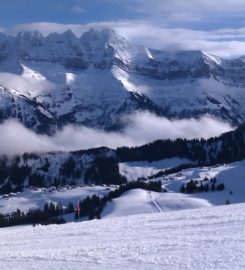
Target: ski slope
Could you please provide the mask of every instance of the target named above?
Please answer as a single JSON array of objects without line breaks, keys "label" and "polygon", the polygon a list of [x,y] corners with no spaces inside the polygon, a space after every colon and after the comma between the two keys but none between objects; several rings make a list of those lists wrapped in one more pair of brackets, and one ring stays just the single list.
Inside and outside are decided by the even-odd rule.
[{"label": "ski slope", "polygon": [[63,269],[67,270],[86,269],[124,269],[163,269],[174,270],[197,269],[201,270],[212,269],[220,270],[231,269],[236,270],[245,269],[245,219],[244,212],[245,204],[211,207],[192,210],[177,211],[161,213],[137,215],[125,217],[59,225],[43,226],[30,226],[6,228],[0,230],[1,235],[0,248],[0,270],[7,270],[12,269],[19,270],[41,269],[46,270]]},{"label": "ski slope", "polygon": [[179,210],[190,209],[213,206],[206,199],[194,198],[190,195],[172,192],[167,193],[163,193],[151,192],[140,189],[134,189],[136,190],[131,190],[125,193],[117,199],[113,199],[111,203],[108,203],[102,213],[101,218],[110,218],[126,216],[141,214],[154,213]]}]

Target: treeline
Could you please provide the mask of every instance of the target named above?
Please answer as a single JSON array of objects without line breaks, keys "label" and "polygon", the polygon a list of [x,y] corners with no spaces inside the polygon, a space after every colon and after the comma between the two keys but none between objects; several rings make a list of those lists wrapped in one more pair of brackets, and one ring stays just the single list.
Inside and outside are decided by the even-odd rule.
[{"label": "treeline", "polygon": [[143,189],[157,192],[161,192],[161,181],[153,181],[149,182],[137,181],[132,181],[134,182],[129,182],[126,184],[121,185],[120,187],[112,191],[111,191],[106,195],[102,197],[95,195],[94,196],[85,198],[83,201],[79,201],[78,206],[75,212],[75,219],[78,219],[82,217],[89,217],[89,219],[93,219],[95,218],[100,219],[101,215],[102,212],[107,203],[112,201],[114,199],[119,197],[124,193],[130,190],[139,188]]},{"label": "treeline", "polygon": [[[79,179],[83,179],[86,184],[94,184],[98,185],[107,184],[114,184],[119,185],[126,182],[126,178],[120,175],[118,162],[117,158],[99,156],[93,158],[95,159],[84,168],[82,162],[74,156],[70,156],[67,160],[54,165],[58,167],[56,175],[49,174],[49,169],[51,166],[50,162],[47,157],[38,168],[34,171],[29,167],[27,162],[29,155],[25,154],[21,157],[24,161],[24,165],[19,165],[20,161],[20,157],[17,157],[11,160],[4,156],[0,158],[0,194],[8,194],[14,192],[22,191],[25,183],[26,186],[41,187],[60,186],[68,184],[71,185],[75,185]],[[37,159],[37,155],[31,155],[31,158]]]},{"label": "treeline", "polygon": [[96,157],[91,165],[86,171],[84,176],[86,185],[87,184],[94,184],[98,185],[105,184],[111,184],[120,185],[124,183],[126,183],[127,179],[124,176],[120,175],[119,168],[118,160],[116,158],[110,157]]},{"label": "treeline", "polygon": [[179,166],[164,170],[162,170],[153,175],[152,175],[147,178],[140,178],[143,180],[151,179],[155,179],[161,177],[171,174],[177,173],[187,169],[199,167],[204,165],[203,164],[198,162],[199,163],[188,163],[179,165]]},{"label": "treeline", "polygon": [[218,137],[211,138],[207,140],[203,139],[199,140],[198,139],[188,140],[184,139],[168,140],[160,140],[138,147],[122,147],[117,149],[116,152],[118,157],[121,162],[136,161],[148,161],[150,162],[173,157],[186,158],[192,161],[198,162],[201,164],[206,164],[213,165],[223,163],[228,163],[240,160],[245,159],[245,124],[235,130],[224,134],[217,138]]},{"label": "treeline", "polygon": [[[225,187],[224,183],[216,184],[217,182],[216,178],[211,178],[209,181],[207,178],[202,181],[197,181],[192,179],[188,182],[187,183],[182,185],[180,189],[180,192],[185,193],[192,193],[203,192],[207,192],[212,191],[210,192],[218,191],[222,191],[226,188]],[[208,181],[210,182],[207,182]]]},{"label": "treeline", "polygon": [[34,210],[30,210],[27,212],[22,212],[18,209],[10,214],[0,214],[0,227],[6,227],[19,225],[36,224],[41,224],[45,225],[52,224],[60,224],[65,223],[65,221],[63,217],[64,214],[72,213],[74,212],[74,208],[72,204],[73,203],[69,203],[65,209],[63,207],[61,203],[55,204],[51,202],[52,203],[45,203],[43,210],[38,209]]}]

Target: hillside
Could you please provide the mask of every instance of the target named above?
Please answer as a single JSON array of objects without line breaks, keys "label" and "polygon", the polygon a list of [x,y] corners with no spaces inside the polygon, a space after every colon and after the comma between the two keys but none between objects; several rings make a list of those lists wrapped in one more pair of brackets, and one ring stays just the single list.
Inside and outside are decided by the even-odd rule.
[{"label": "hillside", "polygon": [[[191,140],[182,139],[170,140],[160,140],[138,147],[122,147],[115,150],[103,147],[95,149],[83,150],[71,152],[31,153],[26,153],[12,157],[2,156],[0,159],[0,194],[20,191],[25,187],[33,186],[40,187],[44,187],[57,186],[69,184],[120,184],[124,183],[128,180],[135,180],[139,177],[146,178],[158,173],[156,176],[177,172],[183,169],[204,166],[210,166],[238,161],[245,159],[245,130],[243,125],[233,131],[224,134],[216,138],[204,139],[199,140],[195,139]],[[139,168],[139,174],[134,173],[134,179],[130,175],[130,165],[123,166],[126,162],[141,162],[143,168],[145,162],[157,162],[159,160],[158,169],[147,169],[143,171]],[[145,163],[145,167],[149,166]]]}]

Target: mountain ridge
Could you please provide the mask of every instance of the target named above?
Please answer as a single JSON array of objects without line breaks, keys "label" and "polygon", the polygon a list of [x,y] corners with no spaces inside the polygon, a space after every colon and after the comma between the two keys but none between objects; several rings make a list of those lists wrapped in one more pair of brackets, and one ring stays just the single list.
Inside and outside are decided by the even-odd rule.
[{"label": "mountain ridge", "polygon": [[62,34],[54,33],[44,36],[36,31],[19,32],[15,37],[0,33],[0,97],[2,101],[0,107],[0,122],[12,118],[16,118],[29,128],[39,133],[53,134],[56,130],[68,124],[82,125],[110,130],[120,129],[123,125],[121,118],[137,111],[148,111],[154,114],[172,119],[195,118],[208,114],[231,123],[237,126],[245,121],[245,110],[242,105],[245,100],[244,87],[245,62],[242,57],[230,60],[217,57],[201,51],[185,51],[169,52],[151,49],[138,45],[134,45],[110,29],[99,30],[91,29],[78,38],[70,29]]}]

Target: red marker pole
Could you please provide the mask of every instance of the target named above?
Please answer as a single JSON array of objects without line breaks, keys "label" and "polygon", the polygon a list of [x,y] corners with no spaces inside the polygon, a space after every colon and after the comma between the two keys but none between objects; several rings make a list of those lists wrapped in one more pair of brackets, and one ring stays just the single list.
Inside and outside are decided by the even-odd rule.
[{"label": "red marker pole", "polygon": [[77,209],[77,213],[79,219],[80,217],[80,201],[78,201]]}]

